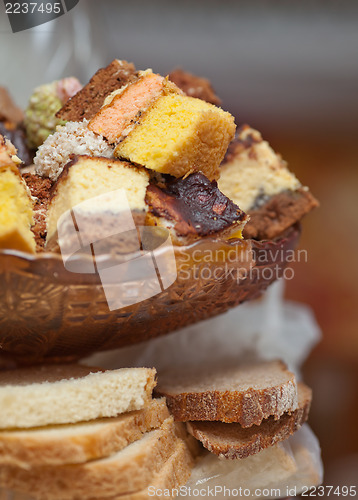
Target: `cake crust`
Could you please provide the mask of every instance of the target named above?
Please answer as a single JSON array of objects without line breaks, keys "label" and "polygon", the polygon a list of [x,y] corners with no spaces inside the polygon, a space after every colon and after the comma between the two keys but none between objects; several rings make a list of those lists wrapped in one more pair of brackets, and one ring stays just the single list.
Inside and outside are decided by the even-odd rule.
[{"label": "cake crust", "polygon": [[22,176],[30,190],[31,194],[35,199],[34,210],[34,224],[31,229],[35,236],[37,251],[43,251],[45,244],[47,231],[46,226],[46,217],[52,184],[50,180],[46,178],[43,178],[35,174],[25,173]]},{"label": "cake crust", "polygon": [[218,179],[220,172],[219,168],[229,144],[234,136],[236,128],[233,116],[229,113],[211,104],[198,99],[186,96],[172,94],[160,97],[146,114],[143,119],[127,137],[116,146],[114,153],[117,157],[126,159],[162,174],[169,174],[175,177],[179,178],[198,171],[203,173],[211,180]]},{"label": "cake crust", "polygon": [[229,366],[216,368],[198,367],[184,373],[170,372],[160,374],[158,386],[154,391],[157,395],[166,397],[168,407],[175,420],[184,422],[191,421],[219,421],[228,423],[237,422],[243,427],[250,427],[254,425],[260,425],[262,421],[272,415],[277,419],[286,412],[295,410],[297,406],[297,387],[295,377],[281,361],[271,361],[233,367]]},{"label": "cake crust", "polygon": [[265,203],[259,207],[249,211],[250,219],[246,225],[243,232],[244,238],[262,240],[273,239],[280,235],[287,229],[300,220],[313,209],[319,206],[318,202],[308,189],[300,188],[296,191],[285,191],[273,196]]},{"label": "cake crust", "polygon": [[5,431],[0,432],[0,464],[21,467],[36,466],[60,466],[66,464],[84,463],[90,460],[106,457],[124,448],[133,442],[141,438],[146,432],[158,428],[170,416],[164,398],[150,401],[143,409],[126,413],[119,416],[105,419],[99,419],[84,423],[20,430]]},{"label": "cake crust", "polygon": [[244,231],[244,238],[261,240],[272,239],[280,235],[291,226],[300,221],[302,217],[318,206],[318,202],[305,186],[304,188],[299,181],[289,169],[279,154],[274,151],[268,142],[264,140],[259,132],[248,125],[243,125],[238,130],[234,140],[230,144],[221,165],[221,175],[219,181],[219,188],[244,210],[251,217]]},{"label": "cake crust", "polygon": [[184,71],[180,68],[177,68],[168,75],[169,79],[177,85],[186,95],[204,100],[205,101],[218,106],[221,105],[221,100],[216,94],[209,80],[205,78]]},{"label": "cake crust", "polygon": [[84,88],[76,94],[56,113],[56,117],[63,120],[72,121],[81,121],[84,119],[90,120],[101,108],[105,99],[109,94],[125,85],[137,77],[135,66],[127,61],[115,59],[107,67],[99,69]]},{"label": "cake crust", "polygon": [[210,422],[187,422],[187,430],[197,439],[211,452],[222,458],[231,459],[242,459],[254,454],[258,453],[264,449],[286,439],[302,426],[307,421],[312,397],[312,391],[305,385],[299,382],[298,387],[298,408],[290,413],[286,413],[276,420],[272,416],[263,421],[260,426],[255,426],[245,429],[240,424],[234,423]]}]

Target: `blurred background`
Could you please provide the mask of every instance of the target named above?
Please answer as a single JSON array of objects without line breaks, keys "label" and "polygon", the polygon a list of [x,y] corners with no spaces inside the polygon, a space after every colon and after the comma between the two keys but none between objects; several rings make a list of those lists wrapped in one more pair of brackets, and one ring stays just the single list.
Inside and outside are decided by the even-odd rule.
[{"label": "blurred background", "polygon": [[170,2],[157,0],[129,2],[117,0],[80,0],[79,6],[56,21],[13,35],[2,2],[0,6],[0,84],[8,87],[17,102],[24,107],[34,86],[66,76],[77,76],[84,84],[96,70],[117,57],[133,61],[138,69],[150,67],[163,75],[178,67],[210,79],[225,108],[235,114],[237,124],[248,123],[258,129],[284,157],[303,184],[309,185],[322,206],[304,221],[300,247],[308,250],[308,262],[295,264],[295,279],[287,283],[287,298],[311,305],[323,332],[323,339],[305,364],[305,378],[315,391],[310,423],[321,442],[326,469],[325,484],[356,485],[358,474],[358,259],[358,2],[354,0],[290,1],[223,1],[211,0]]}]

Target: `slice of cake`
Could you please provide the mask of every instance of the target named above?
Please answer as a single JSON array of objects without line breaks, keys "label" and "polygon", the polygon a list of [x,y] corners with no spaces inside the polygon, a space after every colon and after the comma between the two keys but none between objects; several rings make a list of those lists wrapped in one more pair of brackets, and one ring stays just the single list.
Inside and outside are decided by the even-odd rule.
[{"label": "slice of cake", "polygon": [[[176,439],[173,452],[158,471],[153,474],[150,480],[150,485],[138,491],[122,494],[114,494],[104,498],[101,490],[100,496],[96,497],[91,496],[90,500],[148,500],[148,498],[153,497],[153,492],[168,492],[165,498],[173,498],[169,496],[169,492],[179,491],[181,487],[185,484],[190,477],[194,462],[193,457],[187,445],[179,439]],[[0,500],[34,500],[34,496],[12,490],[0,488]],[[110,484],[114,482],[118,484],[118,469],[111,467],[106,475],[105,482]],[[156,464],[153,460],[153,470],[156,470]],[[131,464],[128,464],[128,468],[131,468]],[[119,483],[119,488],[121,487],[121,483]],[[86,488],[86,493],[88,492],[88,488]]]},{"label": "slice of cake", "polygon": [[68,121],[81,121],[85,119],[89,120],[99,111],[103,104],[106,97],[114,91],[119,89],[137,77],[137,73],[133,64],[126,61],[115,59],[107,67],[99,69],[84,88],[76,94],[56,113],[56,117]]},{"label": "slice of cake", "polygon": [[109,146],[102,136],[97,135],[88,129],[88,121],[83,119],[83,122],[69,122],[64,126],[58,127],[56,132],[48,137],[44,143],[39,148],[34,159],[36,173],[42,177],[47,177],[52,181],[56,181],[68,161],[72,155],[82,155],[97,156],[109,158],[113,158],[113,148]]},{"label": "slice of cake", "polygon": [[167,95],[158,99],[145,115],[140,123],[115,149],[115,155],[146,167],[157,172],[170,174],[176,177],[181,177],[200,170],[211,180],[219,178],[219,166],[223,159],[229,143],[233,138],[235,131],[234,118],[227,112],[211,104],[195,98],[179,95]]},{"label": "slice of cake", "polygon": [[64,122],[55,116],[57,111],[77,92],[82,88],[81,83],[75,77],[70,77],[50,83],[42,85],[34,89],[25,112],[25,118],[24,123],[26,130],[27,140],[30,147],[36,149],[46,140],[49,135],[54,133],[57,126]]},{"label": "slice of cake", "polygon": [[18,160],[14,146],[0,135],[0,249],[12,249],[34,253],[36,248],[34,235],[31,231],[31,227],[34,222],[33,215],[33,202],[28,189],[20,174],[17,165],[13,162]]},{"label": "slice of cake", "polygon": [[46,219],[48,206],[52,184],[48,178],[42,178],[37,175],[28,172],[21,174],[26,183],[32,196],[35,200],[34,207],[34,224],[31,229],[35,236],[37,251],[42,251],[44,247],[46,239]]},{"label": "slice of cake", "polygon": [[44,365],[14,370],[0,371],[0,403],[2,410],[0,414],[0,429],[4,430],[15,429],[22,429],[52,425],[83,422],[105,417],[116,417],[120,414],[127,412],[141,409],[152,400],[152,391],[156,383],[156,369],[142,368],[123,368],[115,370],[107,370],[75,364],[59,364],[57,365]]},{"label": "slice of cake", "polygon": [[280,234],[319,204],[311,194],[288,169],[286,164],[278,154],[273,151],[268,142],[263,140],[261,134],[246,124],[239,129],[236,137],[230,146],[220,169],[219,189],[250,215],[250,222],[246,225],[244,233],[245,238],[271,239]]},{"label": "slice of cake", "polygon": [[216,236],[222,238],[241,238],[244,225],[248,219],[247,215],[218,189],[216,181],[211,182],[201,173],[196,173],[182,179],[171,179],[163,187],[153,183],[147,187],[146,201],[148,205],[147,225],[164,227],[170,230],[173,240],[180,244],[187,244],[196,239],[211,236]]},{"label": "slice of cake", "polygon": [[0,430],[0,464],[26,468],[40,466],[56,466],[68,464],[84,463],[91,460],[106,457],[119,451],[140,438],[147,432],[160,427],[165,420],[170,417],[164,398],[152,400],[141,409],[124,413],[110,418],[100,418],[84,422],[20,429]]},{"label": "slice of cake", "polygon": [[144,72],[140,72],[137,79],[111,94],[107,97],[101,110],[93,117],[88,126],[90,130],[105,137],[111,143],[115,143],[124,139],[140,122],[144,114],[150,107],[160,96],[172,93],[181,93],[180,89],[173,83],[148,69]]},{"label": "slice of cake", "polygon": [[198,366],[187,368],[184,373],[181,369],[168,370],[159,374],[158,386],[155,391],[158,395],[166,397],[168,408],[176,421],[219,421],[227,423],[238,423],[245,428],[255,425],[260,425],[263,420],[271,416],[277,419],[286,412],[295,411],[298,405],[296,380],[294,374],[290,372],[282,361],[258,361],[240,365]]},{"label": "slice of cake", "polygon": [[115,497],[120,499],[120,495],[138,492],[146,488],[176,450],[177,445],[183,446],[182,441],[178,441],[177,432],[172,418],[168,417],[158,429],[145,433],[142,438],[133,442],[126,447],[104,458],[89,461],[82,464],[73,464],[54,467],[47,465],[23,469],[3,465],[0,469],[0,485],[28,494],[33,494],[35,498],[48,500],[55,499],[61,500],[84,499]]},{"label": "slice of cake", "polygon": [[[121,227],[120,214],[129,208],[136,224],[144,224],[146,213],[145,195],[147,186],[149,182],[149,175],[146,169],[135,167],[127,162],[102,158],[96,158],[85,156],[75,156],[65,167],[53,190],[49,205],[47,221],[47,243],[56,235],[58,221],[62,215],[87,201],[91,200],[85,207],[86,212],[81,212],[82,220],[84,226],[83,230],[86,234],[86,240],[90,242],[101,238],[101,231],[107,234],[108,225],[114,227],[112,234],[124,231],[124,227]],[[125,191],[125,199],[111,199],[111,193],[121,189]],[[97,197],[108,194],[109,204],[101,204]]]},{"label": "slice of cake", "polygon": [[285,413],[278,420],[271,416],[266,419],[258,426],[254,425],[249,428],[244,428],[238,423],[211,422],[207,421],[187,422],[188,431],[197,439],[201,442],[206,449],[222,458],[231,459],[242,459],[260,452],[264,449],[286,439],[293,434],[307,421],[312,397],[312,391],[302,383],[298,383],[298,408],[292,412]]},{"label": "slice of cake", "polygon": [[188,96],[198,98],[218,106],[221,104],[221,100],[216,94],[209,80],[205,78],[197,76],[188,72],[183,71],[181,68],[177,68],[168,75],[169,79],[173,82]]},{"label": "slice of cake", "polygon": [[[243,460],[239,459],[233,460],[221,459],[208,451],[203,458],[198,461],[186,486],[186,490],[202,487],[204,481],[205,488],[213,490],[217,487],[223,492],[224,487],[229,491],[241,490],[251,492],[248,496],[252,499],[268,498],[267,492],[269,492],[269,498],[285,498],[289,492],[294,492],[295,496],[308,491],[313,487],[322,483],[323,469],[317,439],[306,424],[292,436],[283,442],[279,443]],[[178,497],[181,498],[190,496],[185,494]]]}]

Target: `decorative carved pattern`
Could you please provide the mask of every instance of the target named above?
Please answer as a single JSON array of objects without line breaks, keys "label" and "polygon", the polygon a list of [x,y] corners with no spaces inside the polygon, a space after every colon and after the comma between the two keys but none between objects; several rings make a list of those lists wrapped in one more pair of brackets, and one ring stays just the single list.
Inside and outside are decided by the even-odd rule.
[{"label": "decorative carved pattern", "polygon": [[[173,285],[156,296],[129,307],[109,312],[103,289],[97,276],[70,273],[64,269],[60,256],[48,254],[39,255],[35,257],[11,251],[0,252],[0,357],[8,362],[30,363],[39,362],[45,359],[58,360],[76,359],[96,351],[110,349],[135,343],[155,337],[218,314],[247,300],[257,297],[268,285],[282,274],[286,264],[286,251],[292,251],[298,241],[299,230],[293,227],[284,237],[273,242],[256,242],[252,240],[228,244],[212,241],[175,249],[179,277]],[[248,263],[241,260],[240,252],[228,263],[221,257],[209,262],[205,262],[205,255],[216,250],[230,250],[244,247],[252,251]],[[238,279],[238,268],[244,273],[250,271],[246,278]]]}]

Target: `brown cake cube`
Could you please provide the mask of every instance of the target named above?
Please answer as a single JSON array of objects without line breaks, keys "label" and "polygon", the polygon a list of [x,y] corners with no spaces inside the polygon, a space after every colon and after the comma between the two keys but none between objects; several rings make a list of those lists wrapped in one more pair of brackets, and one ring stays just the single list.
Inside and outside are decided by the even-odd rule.
[{"label": "brown cake cube", "polygon": [[177,68],[169,74],[169,79],[177,85],[186,95],[204,100],[217,106],[221,104],[221,100],[216,94],[209,80],[205,78],[194,75],[188,72],[183,71],[181,68]]},{"label": "brown cake cube", "polygon": [[136,78],[137,73],[133,64],[126,61],[115,59],[108,66],[97,71],[88,84],[83,87],[83,89],[76,94],[56,113],[56,117],[63,120],[79,122],[85,119],[90,120],[101,108],[106,97],[114,91],[119,89]]}]

